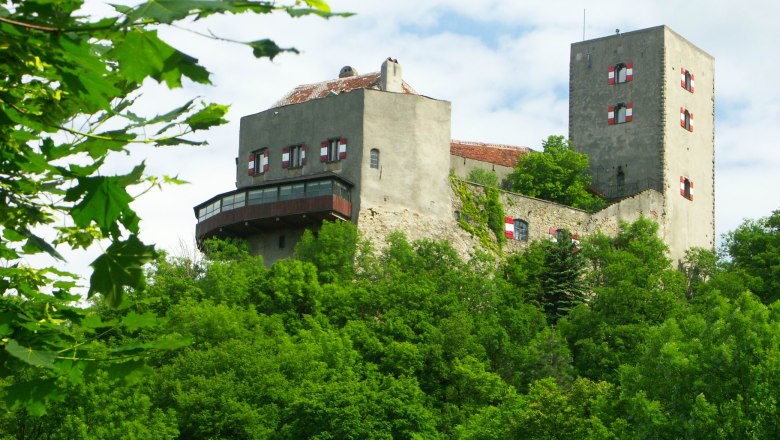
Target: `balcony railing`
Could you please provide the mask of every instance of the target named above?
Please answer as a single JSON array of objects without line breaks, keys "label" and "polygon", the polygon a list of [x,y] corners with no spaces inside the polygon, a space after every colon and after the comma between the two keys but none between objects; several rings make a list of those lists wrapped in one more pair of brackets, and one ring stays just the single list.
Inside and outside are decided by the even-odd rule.
[{"label": "balcony railing", "polygon": [[330,218],[350,219],[352,214],[350,184],[335,176],[331,177],[271,184],[223,193],[195,207],[195,213],[198,219],[196,235],[199,240],[215,235],[230,235],[243,236],[281,227],[300,226]]}]

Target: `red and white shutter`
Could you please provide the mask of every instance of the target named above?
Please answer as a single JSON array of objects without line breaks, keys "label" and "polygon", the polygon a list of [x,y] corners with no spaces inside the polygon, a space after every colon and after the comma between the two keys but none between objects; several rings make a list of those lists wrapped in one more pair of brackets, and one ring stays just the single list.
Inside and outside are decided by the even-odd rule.
[{"label": "red and white shutter", "polygon": [[685,184],[686,178],[683,176],[681,176],[680,179],[680,195],[684,197],[685,197]]},{"label": "red and white shutter", "polygon": [[305,165],[306,161],[306,145],[304,144],[302,144],[300,148],[300,164],[301,166]]},{"label": "red and white shutter", "polygon": [[689,181],[689,200],[693,201],[694,193],[694,185],[693,181]]},{"label": "red and white shutter", "polygon": [[325,141],[321,142],[320,157],[320,162],[327,162],[328,158],[328,149],[329,141]]},{"label": "red and white shutter", "polygon": [[269,168],[269,150],[266,148],[263,152],[261,159],[260,166],[261,172],[263,173],[268,172]]},{"label": "red and white shutter", "polygon": [[634,63],[630,62],[627,64],[626,77],[626,82],[632,81],[633,79],[633,64]]},{"label": "red and white shutter", "polygon": [[284,147],[282,150],[282,168],[289,168],[290,164],[290,147]]},{"label": "red and white shutter", "polygon": [[248,175],[250,176],[254,175],[255,171],[255,155],[254,153],[250,153],[248,160]]},{"label": "red and white shutter", "polygon": [[347,156],[347,139],[345,138],[340,138],[338,142],[338,149],[339,159],[345,159]]},{"label": "red and white shutter", "polygon": [[514,220],[510,217],[505,217],[505,237],[509,239],[513,239],[515,238],[514,233]]},{"label": "red and white shutter", "polygon": [[686,70],[685,68],[681,68],[680,70],[681,74],[681,87],[685,89],[687,89],[686,86]]},{"label": "red and white shutter", "polygon": [[690,74],[690,92],[693,93],[694,91],[694,75],[692,74]]},{"label": "red and white shutter", "polygon": [[693,132],[694,130],[694,115],[693,113],[689,113],[689,127],[690,125],[689,131]]},{"label": "red and white shutter", "polygon": [[614,85],[615,83],[615,70],[614,66],[609,66],[608,71],[608,84],[610,85]]},{"label": "red and white shutter", "polygon": [[681,127],[686,127],[685,114],[685,109],[686,108],[682,107],[680,109],[680,123]]},{"label": "red and white shutter", "polygon": [[632,103],[628,103],[626,109],[626,116],[625,121],[627,122],[631,122],[633,117],[633,105]]},{"label": "red and white shutter", "polygon": [[614,125],[615,123],[615,107],[614,105],[610,105],[608,109],[608,124],[610,125]]},{"label": "red and white shutter", "polygon": [[571,236],[573,244],[578,247],[580,246],[579,236],[578,234],[574,234]]},{"label": "red and white shutter", "polygon": [[555,228],[549,228],[548,232],[549,238],[550,241],[556,243],[557,243],[558,230]]}]

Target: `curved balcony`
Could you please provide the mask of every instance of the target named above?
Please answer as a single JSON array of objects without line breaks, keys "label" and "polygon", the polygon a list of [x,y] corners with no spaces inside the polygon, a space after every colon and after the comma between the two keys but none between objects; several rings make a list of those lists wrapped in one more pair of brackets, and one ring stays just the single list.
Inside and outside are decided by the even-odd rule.
[{"label": "curved balcony", "polygon": [[304,227],[319,224],[324,220],[350,220],[352,215],[351,194],[351,183],[335,175],[311,177],[266,184],[232,191],[220,194],[199,205],[194,208],[198,223],[196,227],[196,237],[198,241],[215,236],[223,237],[227,236],[244,237],[263,233],[283,228]]}]

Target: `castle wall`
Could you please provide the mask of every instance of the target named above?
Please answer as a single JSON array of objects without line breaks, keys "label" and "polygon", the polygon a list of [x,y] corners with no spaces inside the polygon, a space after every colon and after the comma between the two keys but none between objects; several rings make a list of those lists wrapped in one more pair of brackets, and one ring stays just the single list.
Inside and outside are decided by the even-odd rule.
[{"label": "castle wall", "polygon": [[[670,249],[671,258],[676,261],[683,257],[686,249],[694,247],[714,248],[715,238],[714,209],[715,204],[714,193],[714,59],[709,55],[669,29],[665,27],[665,108],[663,121],[666,134],[663,162],[665,193],[666,215],[661,227]],[[690,92],[681,86],[681,68],[694,74],[694,91]],[[693,113],[693,131],[687,130],[680,125],[681,107]],[[681,176],[693,182],[692,201],[680,194]]]},{"label": "castle wall", "polygon": [[[417,95],[394,93],[366,89],[363,119],[363,154],[359,193],[359,205],[353,205],[356,210],[376,209],[392,212],[408,210],[433,218],[445,218],[450,216],[452,211],[449,195],[449,160],[451,116],[450,103]],[[379,150],[379,168],[370,168],[370,153],[373,148]]]},{"label": "castle wall", "polygon": [[505,179],[507,175],[511,173],[514,169],[512,167],[508,167],[491,163],[454,155],[450,155],[450,168],[458,178],[465,179],[470,171],[474,168],[484,169],[485,170],[495,172],[498,177],[499,183]]}]

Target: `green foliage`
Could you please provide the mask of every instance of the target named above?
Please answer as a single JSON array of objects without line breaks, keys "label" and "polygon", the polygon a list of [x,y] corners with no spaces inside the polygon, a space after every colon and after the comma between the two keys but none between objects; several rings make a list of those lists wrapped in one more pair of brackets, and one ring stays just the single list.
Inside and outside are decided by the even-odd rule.
[{"label": "green foliage", "polygon": [[770,216],[756,220],[747,220],[735,230],[725,235],[723,247],[729,258],[725,265],[730,271],[742,277],[747,288],[760,297],[765,304],[769,304],[780,298],[780,210],[775,210]]},{"label": "green foliage", "polygon": [[325,221],[315,237],[311,230],[306,230],[295,249],[295,258],[305,262],[310,262],[317,267],[321,283],[351,280],[354,274],[354,261],[358,246],[358,232],[350,222],[329,222]]},{"label": "green foliage", "polygon": [[589,279],[592,298],[587,307],[581,306],[573,310],[569,317],[561,323],[560,327],[571,344],[578,373],[595,380],[615,379],[619,365],[633,363],[649,326],[658,324],[680,312],[685,303],[685,279],[681,273],[671,268],[666,246],[657,235],[658,225],[650,220],[643,218],[631,224],[622,224],[616,238],[610,238],[598,233],[586,240],[582,252],[589,261],[592,268]]},{"label": "green foliage", "polygon": [[498,188],[499,184],[498,176],[495,172],[475,167],[470,170],[465,180],[469,182],[477,183],[486,187]]},{"label": "green foliage", "polygon": [[483,248],[496,254],[500,254],[503,246],[506,242],[504,231],[505,215],[500,191],[495,187],[485,186],[481,192],[451,175],[451,187],[461,202],[461,210],[458,222],[462,228],[477,236]]},{"label": "green foliage", "polygon": [[[179,51],[161,38],[158,30],[168,25],[186,28],[187,22],[216,14],[285,12],[293,17],[311,14],[327,17],[334,15],[322,0],[294,1],[288,5],[265,1],[243,2],[168,0],[141,2],[134,6],[114,6],[115,14],[100,18],[83,15],[83,1],[11,0],[0,5],[0,166],[0,231],[0,312],[3,316],[0,378],[8,378],[31,366],[43,371],[24,383],[15,378],[5,391],[5,400],[14,409],[20,405],[36,415],[45,412],[45,402],[60,400],[68,379],[75,384],[98,373],[95,363],[120,376],[143,364],[139,359],[151,355],[144,350],[161,349],[167,344],[145,341],[130,348],[118,344],[129,330],[126,321],[109,319],[97,325],[93,310],[79,308],[76,276],[61,270],[63,257],[56,246],[83,250],[99,242],[104,250],[93,263],[87,297],[100,293],[100,305],[130,307],[125,292],[142,290],[145,286],[144,265],[155,258],[155,248],[138,240],[141,222],[131,205],[137,195],[166,183],[182,183],[175,177],[146,175],[144,164],[131,164],[123,171],[111,174],[104,165],[115,156],[130,153],[132,145],[203,145],[193,134],[225,122],[226,106],[192,100],[156,115],[138,114],[142,98],[140,88],[147,78],[177,89],[187,80],[200,84],[210,84],[210,73],[193,57]],[[266,40],[245,43],[256,56],[272,58],[285,50]],[[29,256],[42,253],[61,261],[30,267]],[[104,351],[96,340],[116,336],[118,345]],[[111,362],[120,362],[121,368],[112,369]]]},{"label": "green foliage", "polygon": [[541,144],[545,150],[541,153],[534,153],[520,157],[513,172],[506,177],[506,185],[508,190],[521,194],[591,211],[596,211],[607,205],[604,201],[588,192],[591,181],[587,171],[589,166],[587,155],[574,151],[570,142],[562,136],[551,136]]}]

